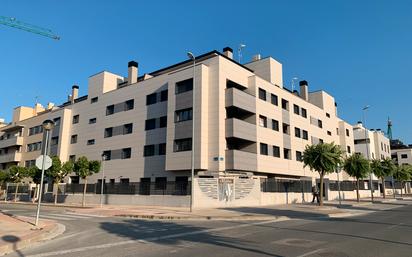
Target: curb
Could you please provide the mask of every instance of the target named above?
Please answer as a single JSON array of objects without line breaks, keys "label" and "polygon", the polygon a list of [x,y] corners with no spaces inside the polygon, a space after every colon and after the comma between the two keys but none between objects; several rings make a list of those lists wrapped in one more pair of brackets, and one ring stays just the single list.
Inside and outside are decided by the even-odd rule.
[{"label": "curb", "polygon": [[29,234],[26,239],[22,239],[19,241],[15,243],[7,243],[6,245],[0,246],[0,256],[1,256],[35,245],[45,241],[50,240],[64,233],[65,229],[64,225],[58,223],[54,223],[54,225],[50,227],[45,227],[41,233],[32,237],[31,238]]},{"label": "curb", "polygon": [[228,220],[289,220],[290,218],[286,216],[232,216],[228,217],[222,216],[204,216],[200,217],[186,216],[176,216],[154,215],[143,215],[123,214],[113,215],[116,217],[123,217],[136,219],[147,220],[216,220],[218,221],[223,220],[221,221]]},{"label": "curb", "polygon": [[[87,209],[91,209],[96,207],[93,206],[86,206],[84,207],[76,205],[67,205],[57,204],[55,205],[51,203],[46,203],[42,202],[41,205],[43,206],[52,207],[69,208]],[[37,201],[36,203],[28,202],[5,202],[3,201],[4,204],[9,204],[24,205],[28,205],[37,206]]]}]

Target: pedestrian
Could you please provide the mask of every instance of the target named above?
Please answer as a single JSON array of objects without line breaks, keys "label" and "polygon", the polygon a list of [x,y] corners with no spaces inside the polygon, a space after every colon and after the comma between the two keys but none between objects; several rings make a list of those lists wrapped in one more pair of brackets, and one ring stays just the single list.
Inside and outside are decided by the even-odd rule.
[{"label": "pedestrian", "polygon": [[316,197],[317,203],[319,203],[319,191],[316,185],[315,184],[312,188],[312,192],[313,196],[312,203],[314,203]]}]

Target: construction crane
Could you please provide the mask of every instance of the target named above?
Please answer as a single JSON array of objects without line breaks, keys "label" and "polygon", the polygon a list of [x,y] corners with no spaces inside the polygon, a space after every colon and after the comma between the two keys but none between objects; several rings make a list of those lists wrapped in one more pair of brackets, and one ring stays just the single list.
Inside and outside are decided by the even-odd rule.
[{"label": "construction crane", "polygon": [[12,17],[0,16],[0,24],[2,24],[6,26],[12,27],[23,30],[40,35],[51,38],[57,40],[61,39],[60,38],[59,36],[53,33],[53,31],[37,26],[17,20],[17,19]]}]

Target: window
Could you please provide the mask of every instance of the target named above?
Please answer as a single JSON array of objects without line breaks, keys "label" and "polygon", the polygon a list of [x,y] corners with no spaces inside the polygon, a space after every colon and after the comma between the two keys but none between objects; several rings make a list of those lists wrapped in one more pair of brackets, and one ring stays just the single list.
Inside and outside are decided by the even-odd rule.
[{"label": "window", "polygon": [[339,135],[339,128],[336,128],[336,134]]},{"label": "window", "polygon": [[268,155],[268,145],[263,143],[260,143],[260,154],[263,155]]},{"label": "window", "polygon": [[285,148],[284,149],[284,159],[289,159],[290,161],[291,157],[290,151],[292,150]]},{"label": "window", "polygon": [[90,119],[89,120],[89,124],[95,124],[97,120],[95,119],[97,118],[92,118]]},{"label": "window", "polygon": [[73,115],[72,124],[76,124],[79,123],[79,115],[75,115],[74,117]]},{"label": "window", "polygon": [[156,177],[155,180],[155,189],[158,190],[166,190],[167,182],[167,177]]},{"label": "window", "polygon": [[278,104],[278,96],[277,95],[271,94],[271,102],[272,104],[277,106]]},{"label": "window", "polygon": [[114,105],[110,105],[106,107],[106,116],[114,114]]},{"label": "window", "polygon": [[368,137],[367,141],[366,139],[358,139],[354,140],[354,144],[361,144],[370,143],[370,139]]},{"label": "window", "polygon": [[29,136],[41,133],[43,132],[43,128],[42,125],[38,125],[40,126],[34,126],[36,127],[29,128],[29,132],[28,136]]},{"label": "window", "polygon": [[259,98],[260,99],[266,101],[266,91],[263,89],[259,88],[258,92]]},{"label": "window", "polygon": [[308,140],[308,132],[306,130],[302,130],[302,137],[303,139]]},{"label": "window", "polygon": [[295,104],[293,105],[294,113],[298,115],[300,114],[299,109],[300,109],[298,105]]},{"label": "window", "polygon": [[123,133],[124,135],[129,134],[131,134],[133,131],[133,123],[131,123],[123,125]]},{"label": "window", "polygon": [[192,120],[192,108],[188,108],[188,109],[179,110],[175,112],[175,122],[180,122],[190,120]]},{"label": "window", "polygon": [[144,155],[145,157],[150,156],[154,156],[155,154],[155,145],[145,145],[144,148]]},{"label": "window", "polygon": [[327,131],[327,135],[331,136],[332,135],[331,131]]},{"label": "window", "polygon": [[156,128],[156,119],[149,119],[145,121],[145,130],[151,130]]},{"label": "window", "polygon": [[121,184],[129,184],[130,180],[129,178],[121,178],[120,181]]},{"label": "window", "polygon": [[288,124],[284,123],[283,124],[283,132],[284,134],[288,134],[289,136],[290,133],[290,129],[289,131],[290,126]]},{"label": "window", "polygon": [[103,154],[105,157],[106,162],[107,160],[111,160],[111,151],[104,151]]},{"label": "window", "polygon": [[168,90],[164,90],[160,92],[160,101],[163,102],[168,100]]},{"label": "window", "polygon": [[90,139],[87,141],[87,145],[94,145],[95,143],[95,139]]},{"label": "window", "polygon": [[296,137],[300,138],[301,136],[301,130],[300,129],[295,127],[295,137]]},{"label": "window", "polygon": [[280,148],[277,146],[273,146],[273,156],[276,157],[280,158]]},{"label": "window", "polygon": [[122,152],[121,158],[124,159],[130,159],[131,157],[131,148],[124,148],[123,147]]},{"label": "window", "polygon": [[384,150],[383,147],[383,143],[381,141],[381,150],[383,151]]},{"label": "window", "polygon": [[70,143],[73,144],[77,143],[78,135],[73,135],[72,134]]},{"label": "window", "polygon": [[301,115],[302,117],[307,118],[307,110],[305,108],[301,108]]},{"label": "window", "polygon": [[113,128],[111,127],[109,128],[105,128],[104,136],[105,138],[112,137],[113,135]]},{"label": "window", "polygon": [[151,94],[146,96],[146,105],[151,105],[156,103],[157,99],[157,93],[153,93]]},{"label": "window", "polygon": [[298,151],[296,151],[296,159],[297,161],[302,162],[303,160],[302,152]]},{"label": "window", "polygon": [[74,162],[75,162],[76,159],[76,155],[70,155],[69,157],[69,161]]},{"label": "window", "polygon": [[319,143],[322,144],[324,143],[323,139],[320,139],[319,137]]},{"label": "window", "polygon": [[349,146],[347,146],[347,153],[349,153],[350,155],[351,151],[351,147]]},{"label": "window", "polygon": [[160,155],[165,155],[166,153],[166,143],[161,143],[163,144],[159,144],[159,148],[158,153]]},{"label": "window", "polygon": [[175,92],[176,95],[179,94],[189,91],[193,90],[193,78],[192,78],[182,81],[176,83],[176,87]]},{"label": "window", "polygon": [[51,138],[51,143],[50,143],[53,147],[53,145],[57,145],[59,142],[59,137],[57,136]]},{"label": "window", "polygon": [[272,119],[272,129],[276,131],[279,131],[279,122],[276,120]]},{"label": "window", "polygon": [[350,137],[348,136],[350,136],[349,131],[349,129],[346,129],[346,136]]},{"label": "window", "polygon": [[32,143],[27,145],[27,152],[37,151],[41,150],[42,146],[42,142],[35,142],[37,143]]},{"label": "window", "polygon": [[91,98],[91,104],[99,102],[98,101],[98,97],[95,97]]},{"label": "window", "polygon": [[54,119],[53,120],[55,124],[55,126],[60,126],[61,120],[61,118],[59,117]]},{"label": "window", "polygon": [[401,154],[401,158],[403,159],[407,159],[408,157],[408,155],[406,154]]},{"label": "window", "polygon": [[193,150],[192,149],[192,138],[187,138],[185,139],[181,139],[175,140],[174,148],[174,152],[189,151]]},{"label": "window", "polygon": [[267,118],[265,116],[259,115],[259,126],[263,127],[267,127]]},{"label": "window", "polygon": [[328,113],[326,113],[326,117],[330,118],[330,114]]},{"label": "window", "polygon": [[159,126],[160,128],[167,127],[167,116],[163,116],[161,117],[160,118],[160,122]]},{"label": "window", "polygon": [[125,111],[131,110],[134,109],[134,99],[132,99],[125,102]]},{"label": "window", "polygon": [[282,100],[282,109],[287,110],[289,110],[289,102],[287,100],[283,99]]},{"label": "window", "polygon": [[318,127],[321,128],[323,127],[322,120],[318,120]]},{"label": "window", "polygon": [[25,167],[31,167],[35,165],[36,160],[26,160],[25,163]]}]

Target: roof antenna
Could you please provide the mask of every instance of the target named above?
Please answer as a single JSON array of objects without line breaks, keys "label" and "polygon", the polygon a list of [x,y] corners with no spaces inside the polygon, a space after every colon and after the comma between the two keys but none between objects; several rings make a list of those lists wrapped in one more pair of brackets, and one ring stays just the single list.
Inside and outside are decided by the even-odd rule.
[{"label": "roof antenna", "polygon": [[295,89],[294,84],[295,86],[295,81],[299,79],[297,77],[293,77],[291,83],[292,81],[292,86],[291,84],[292,90],[292,94],[294,91],[294,87]]},{"label": "roof antenna", "polygon": [[40,97],[40,96],[35,96],[35,103],[36,105],[40,102],[38,101]]},{"label": "roof antenna", "polygon": [[242,49],[246,47],[246,45],[241,43],[238,48],[238,61],[241,65],[242,53]]}]

